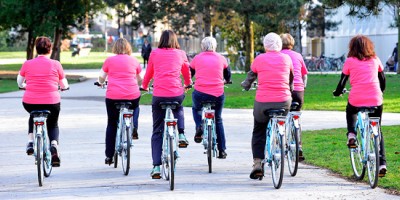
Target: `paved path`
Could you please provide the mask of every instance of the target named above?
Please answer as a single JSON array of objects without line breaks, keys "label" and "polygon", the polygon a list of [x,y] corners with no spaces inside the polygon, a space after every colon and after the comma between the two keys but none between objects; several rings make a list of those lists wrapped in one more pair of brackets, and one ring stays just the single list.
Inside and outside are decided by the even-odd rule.
[{"label": "paved path", "polygon": [[[21,91],[4,94],[0,94],[0,153],[1,157],[0,166],[0,199],[79,199],[83,198],[96,199],[229,199],[258,199],[262,198],[271,199],[275,198],[286,199],[399,199],[400,197],[387,194],[381,188],[372,189],[365,183],[347,181],[332,174],[327,170],[301,164],[296,177],[291,177],[285,172],[282,188],[276,191],[273,186],[269,171],[262,181],[255,181],[248,178],[252,165],[250,141],[252,126],[252,111],[247,109],[225,109],[223,115],[227,135],[228,159],[214,161],[214,171],[211,175],[207,171],[207,162],[201,146],[192,142],[194,127],[190,108],[185,108],[186,124],[187,135],[190,140],[189,148],[180,150],[181,156],[177,166],[175,191],[169,191],[168,182],[161,180],[152,180],[149,175],[151,168],[151,163],[150,141],[152,124],[151,119],[151,106],[141,106],[139,134],[140,139],[134,143],[132,159],[132,172],[127,176],[123,176],[121,168],[115,169],[104,164],[104,132],[106,125],[106,112],[104,102],[104,90],[98,89],[93,86],[94,79],[90,79],[84,82],[72,85],[70,91],[62,94],[62,110],[60,116],[60,149],[62,161],[60,168],[54,168],[50,177],[45,179],[44,187],[38,187],[34,158],[26,156],[25,151],[27,120],[28,115],[21,105]],[[303,111],[304,130],[344,127],[345,112]],[[384,113],[383,125],[398,124],[399,114]],[[330,116],[330,120],[326,120],[322,116]]]}]

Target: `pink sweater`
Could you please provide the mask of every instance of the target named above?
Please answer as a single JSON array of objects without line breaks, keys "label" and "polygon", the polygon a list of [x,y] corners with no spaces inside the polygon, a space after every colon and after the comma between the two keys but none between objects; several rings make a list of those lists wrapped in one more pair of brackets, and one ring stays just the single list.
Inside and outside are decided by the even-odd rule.
[{"label": "pink sweater", "polygon": [[153,95],[159,97],[174,97],[182,95],[184,93],[184,89],[180,75],[182,74],[184,81],[184,85],[191,85],[191,80],[189,67],[189,63],[185,52],[179,49],[159,49],[159,48],[152,51],[150,55],[148,65],[143,81],[142,86],[144,89],[148,89],[149,84],[152,78],[153,80],[153,86],[154,88]]},{"label": "pink sweater", "polygon": [[106,59],[101,69],[107,74],[108,83],[106,95],[106,98],[118,100],[120,99],[125,100],[137,99],[140,95],[139,87],[137,82],[136,75],[141,72],[141,67],[139,62],[133,57],[126,54],[119,54]]},{"label": "pink sweater", "polygon": [[294,81],[293,79],[294,86],[293,90],[296,91],[304,91],[304,83],[302,77],[308,73],[305,63],[301,54],[294,51],[292,50],[287,49],[280,51],[283,53],[289,55],[292,61],[293,65]]},{"label": "pink sweater", "polygon": [[383,65],[378,57],[367,60],[361,61],[354,57],[346,58],[343,68],[343,73],[350,76],[350,82],[351,88],[349,96],[349,103],[354,106],[358,107],[365,106],[377,106],[382,105],[383,101],[383,95],[381,91],[378,76],[378,72],[383,72]]},{"label": "pink sweater", "polygon": [[200,92],[205,93],[217,97],[221,96],[224,92],[223,70],[228,67],[226,59],[221,55],[215,52],[202,52],[194,57],[194,58],[190,64],[191,68],[196,71],[195,76],[195,89]]},{"label": "pink sweater", "polygon": [[61,80],[65,78],[64,72],[60,62],[48,58],[48,57],[41,55],[34,59],[25,61],[19,73],[19,75],[25,78],[26,82],[26,90],[23,97],[23,102],[30,104],[55,104],[60,102],[60,95],[58,91],[58,87]]},{"label": "pink sweater", "polygon": [[258,102],[283,102],[291,99],[291,94],[289,84],[289,79],[290,73],[293,69],[291,58],[287,55],[282,53],[273,51],[268,52],[257,56],[251,66],[251,70],[255,73],[257,73],[258,79],[258,88],[256,92],[255,100]]}]

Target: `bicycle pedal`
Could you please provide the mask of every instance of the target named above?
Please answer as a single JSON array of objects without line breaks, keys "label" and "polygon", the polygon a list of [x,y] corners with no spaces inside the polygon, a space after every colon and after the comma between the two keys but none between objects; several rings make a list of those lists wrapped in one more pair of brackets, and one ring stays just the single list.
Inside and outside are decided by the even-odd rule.
[{"label": "bicycle pedal", "polygon": [[160,174],[158,175],[154,175],[153,174],[152,179],[161,179],[161,175]]},{"label": "bicycle pedal", "polygon": [[188,144],[183,143],[179,143],[178,147],[179,145],[179,148],[187,148]]}]

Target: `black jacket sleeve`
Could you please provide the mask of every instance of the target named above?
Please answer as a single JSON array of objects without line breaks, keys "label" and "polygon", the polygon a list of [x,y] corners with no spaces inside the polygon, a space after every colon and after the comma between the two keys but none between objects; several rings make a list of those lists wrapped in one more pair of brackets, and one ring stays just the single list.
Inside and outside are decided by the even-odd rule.
[{"label": "black jacket sleeve", "polygon": [[333,91],[333,95],[335,96],[339,96],[343,93],[343,89],[344,89],[349,76],[350,75],[345,75],[343,72],[341,75],[341,78],[339,82],[335,91]]},{"label": "black jacket sleeve", "polygon": [[191,78],[193,78],[195,74],[195,69],[192,68],[190,67],[189,66],[191,74]]},{"label": "black jacket sleeve", "polygon": [[245,80],[241,83],[241,86],[247,91],[251,88],[251,84],[257,79],[257,73],[254,73],[254,72],[250,70],[247,74],[247,76]]},{"label": "black jacket sleeve", "polygon": [[380,88],[382,92],[384,92],[386,87],[386,81],[385,76],[383,70],[382,72],[378,72],[378,77],[380,85]]},{"label": "black jacket sleeve", "polygon": [[229,66],[223,70],[223,76],[226,82],[230,82],[231,80],[231,71]]},{"label": "black jacket sleeve", "polygon": [[290,71],[289,81],[290,91],[293,92],[294,86],[294,82],[293,79],[294,81],[294,76],[293,71]]}]

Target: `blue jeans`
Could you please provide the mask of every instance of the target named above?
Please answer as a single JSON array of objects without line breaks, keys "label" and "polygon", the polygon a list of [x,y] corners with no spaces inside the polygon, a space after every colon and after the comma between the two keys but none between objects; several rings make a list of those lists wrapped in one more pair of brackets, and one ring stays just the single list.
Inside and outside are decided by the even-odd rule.
[{"label": "blue jeans", "polygon": [[220,95],[222,96],[217,97],[194,90],[192,94],[192,111],[194,120],[197,128],[201,127],[202,123],[201,115],[202,111],[202,106],[201,102],[204,101],[216,101],[216,105],[212,108],[215,110],[216,136],[217,134],[217,144],[218,150],[223,151],[226,149],[226,142],[225,137],[222,117],[221,116],[225,98],[224,94]]}]

